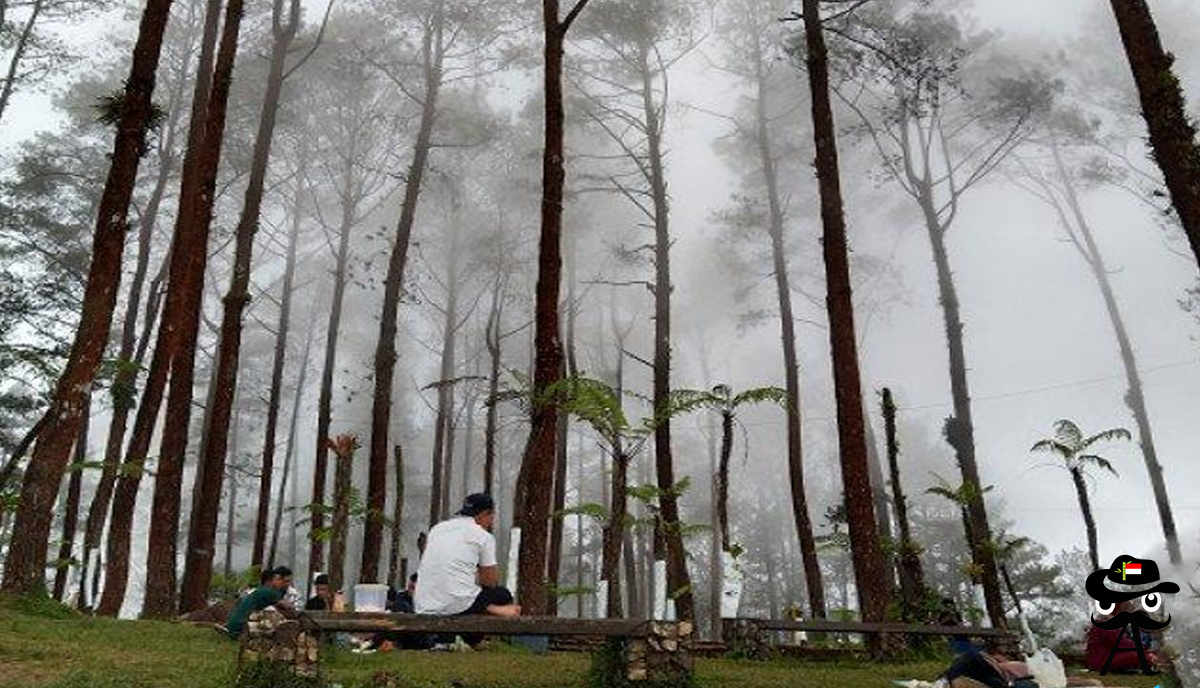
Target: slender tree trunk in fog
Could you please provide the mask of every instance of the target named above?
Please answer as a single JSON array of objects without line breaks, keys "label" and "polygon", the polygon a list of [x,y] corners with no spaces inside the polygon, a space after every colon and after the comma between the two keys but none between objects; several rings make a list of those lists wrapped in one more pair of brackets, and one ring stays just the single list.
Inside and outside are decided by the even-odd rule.
[{"label": "slender tree trunk in fog", "polygon": [[[562,345],[559,339],[559,303],[562,262],[561,257],[562,216],[565,174],[564,163],[564,113],[562,77],[565,38],[573,22],[590,0],[577,0],[564,19],[559,19],[559,0],[543,0],[544,62],[544,140],[542,176],[541,222],[538,257],[538,274],[535,295],[535,333],[534,392],[535,398],[560,379],[563,361]],[[533,408],[530,433],[517,482],[514,513],[522,534],[520,543],[518,600],[527,614],[541,614],[547,610],[547,547],[551,494],[543,487],[552,484],[556,457],[558,410],[553,404],[537,403]]]},{"label": "slender tree trunk in fog", "polygon": [[[826,271],[827,301],[837,409],[839,450],[855,577],[862,620],[868,622],[884,621],[889,600],[886,568],[876,529],[866,445],[862,397],[849,262],[849,250],[840,185],[836,132],[830,100],[828,59],[821,21],[819,0],[803,0],[803,15],[816,154],[816,167],[821,203],[823,256]],[[868,641],[873,653],[881,651],[880,639]]]},{"label": "slender tree trunk in fog", "polygon": [[374,382],[366,505],[369,513],[365,526],[360,577],[365,582],[377,582],[383,535],[382,515],[386,506],[386,480],[389,455],[393,448],[389,441],[393,385],[396,360],[397,321],[405,270],[423,177],[427,167],[437,109],[437,100],[442,83],[443,33],[445,18],[444,1],[438,0],[431,23],[423,39],[424,96],[419,127],[405,183],[404,199],[386,274],[378,340],[374,358]]},{"label": "slender tree trunk in fog", "polygon": [[893,504],[899,531],[899,545],[898,564],[901,594],[907,610],[915,610],[923,598],[925,585],[918,547],[911,534],[907,508],[907,501],[903,491],[899,466],[899,458],[900,448],[896,424],[896,408],[891,391],[886,388],[882,391],[882,408],[885,424],[885,434]]},{"label": "slender tree trunk in fog", "polygon": [[164,32],[170,14],[171,0],[147,0],[142,13],[128,77],[124,81],[121,116],[117,125],[110,167],[100,201],[91,249],[91,258],[79,322],[69,355],[58,380],[45,417],[49,420],[39,437],[26,471],[4,572],[3,592],[28,593],[42,589],[54,500],[73,445],[79,436],[84,403],[107,344],[121,278],[123,250],[130,202],[153,113],[152,99]]},{"label": "slender tree trunk in fog", "polygon": [[970,391],[967,370],[963,322],[957,288],[946,243],[947,229],[937,217],[931,189],[927,183],[922,187],[921,204],[932,249],[949,356],[949,369],[954,415],[946,420],[944,431],[946,439],[954,449],[968,496],[967,512],[973,528],[967,534],[974,564],[979,568],[988,615],[997,628],[1007,628],[996,562],[991,542],[991,530],[979,474]]},{"label": "slender tree trunk in fog", "polygon": [[[291,223],[288,239],[284,274],[281,289],[279,315],[274,349],[270,387],[268,395],[267,416],[263,447],[254,543],[251,560],[251,564],[261,564],[266,546],[270,507],[274,459],[277,447],[276,439],[280,403],[287,352],[299,235],[302,222],[302,185],[297,181],[293,203]],[[301,148],[297,166],[302,171],[307,165],[306,149]],[[289,442],[287,461],[291,459],[292,447]],[[279,504],[283,504],[283,489],[281,484]],[[296,399],[302,396],[302,390],[297,387]]]},{"label": "slender tree trunk in fog", "polygon": [[[437,408],[431,462],[431,495],[429,519],[429,527],[446,518],[450,509],[449,489],[453,457],[455,400],[454,383],[456,363],[458,322],[459,278],[458,208],[453,211],[453,226],[450,231],[450,244],[447,253],[446,284],[446,303],[444,309],[440,368],[437,386]],[[453,203],[458,206],[457,193],[453,192],[455,199]]]},{"label": "slender tree trunk in fog", "polygon": [[[199,193],[189,215],[182,214],[187,231],[203,239],[195,253],[175,253],[174,263],[183,263],[187,271],[179,304],[178,350],[171,363],[171,380],[156,476],[150,530],[147,546],[147,569],[143,615],[152,618],[172,617],[177,611],[176,568],[183,466],[188,443],[192,405],[195,356],[202,302],[207,253],[206,249],[215,198],[215,187],[243,9],[243,0],[228,0],[205,119],[204,143],[198,164],[201,174]],[[211,567],[211,540],[206,555]],[[168,298],[177,291],[173,281]],[[217,506],[211,510],[214,525]]]},{"label": "slender tree trunk in fog", "polygon": [[69,467],[70,474],[63,514],[62,531],[56,565],[56,570],[52,594],[55,599],[61,602],[64,596],[71,569],[74,565],[72,558],[75,536],[78,524],[84,465],[87,459],[89,426],[91,414],[91,399],[90,394],[85,401],[80,434],[75,446],[73,465]]},{"label": "slender tree trunk in fog", "polygon": [[405,493],[405,482],[402,446],[398,443],[394,448],[393,458],[395,487],[391,531],[388,582],[399,589],[403,589],[407,582],[401,569],[401,553],[403,546],[403,520]]},{"label": "slender tree trunk in fog", "polygon": [[[570,424],[569,414],[561,414],[558,421],[558,435],[556,453],[553,505],[548,562],[548,578],[556,590],[561,584],[560,579],[565,521],[561,513],[565,509],[568,466],[568,447]],[[567,238],[568,253],[566,257],[567,275],[565,350],[565,375],[572,377],[577,375],[576,345],[575,336],[578,309],[576,299],[577,273],[577,237],[570,234]],[[554,595],[549,599],[548,614],[555,615],[558,610],[558,596]]]},{"label": "slender tree trunk in fog", "polygon": [[[310,321],[301,360],[293,397],[292,412],[287,440],[287,446],[281,480],[276,500],[276,505],[269,551],[266,561],[267,566],[274,567],[278,561],[277,557],[283,514],[289,509],[285,496],[290,486],[293,497],[291,506],[295,507],[295,481],[293,464],[295,457],[295,444],[299,416],[304,395],[314,331],[314,327]],[[295,566],[295,551],[288,556],[292,566]]]},{"label": "slender tree trunk in fog", "polygon": [[[242,334],[242,316],[248,303],[254,244],[258,230],[276,118],[284,84],[286,59],[300,22],[300,1],[292,0],[285,21],[283,0],[274,0],[272,22],[273,44],[268,75],[242,211],[235,233],[235,247],[229,288],[223,299],[223,312],[218,344],[213,398],[204,432],[203,450],[197,471],[198,497],[193,504],[179,607],[184,613],[205,607],[211,577],[215,538],[233,400],[237,386]],[[269,503],[273,466],[273,448],[269,454],[264,452],[261,479],[259,517],[256,522],[252,564],[261,564],[266,532],[266,515],[261,512]],[[268,410],[269,432],[274,433],[278,402],[277,396]],[[279,337],[286,345],[287,323],[281,319]],[[236,51],[236,28],[232,40]]]},{"label": "slender tree trunk in fog", "polygon": [[[463,499],[471,492],[471,475],[473,471],[475,428],[475,415],[477,400],[477,395],[473,391],[464,402],[465,406],[466,422],[464,430],[462,462],[460,474],[460,494]],[[475,370],[475,376],[478,377],[478,366]]]},{"label": "slender tree trunk in fog", "polygon": [[[1087,217],[1084,213],[1075,185],[1061,158],[1058,149],[1054,146],[1053,151],[1059,177],[1062,182],[1065,199],[1078,234],[1071,233],[1071,237],[1097,283],[1115,336],[1127,383],[1125,402],[1134,418],[1138,431],[1138,439],[1151,484],[1168,554],[1172,563],[1179,564],[1182,560],[1179,538],[1162,468],[1158,459],[1154,435],[1145,399],[1139,366],[1127,327],[1110,278],[1110,270]],[[1071,220],[1063,216],[1062,221],[1069,227]]]},{"label": "slender tree trunk in fog", "polygon": [[240,484],[238,473],[241,467],[238,462],[241,419],[241,409],[239,404],[234,403],[233,426],[231,434],[230,453],[231,460],[227,464],[227,469],[229,473],[229,487],[227,491],[227,500],[226,527],[224,549],[223,573],[227,581],[232,575],[234,570],[233,563],[233,549],[236,531],[239,490]]},{"label": "slender tree trunk in fog", "polygon": [[484,493],[493,494],[497,456],[498,408],[496,401],[499,390],[502,360],[502,346],[503,294],[506,283],[503,277],[498,277],[493,285],[492,299],[485,331],[485,344],[488,354],[489,367],[488,380],[488,391],[485,426],[485,454],[483,471]]},{"label": "slender tree trunk in fog", "polygon": [[325,504],[329,449],[328,444],[332,419],[333,391],[340,331],[349,266],[350,234],[358,206],[352,201],[358,197],[354,182],[354,166],[348,161],[342,176],[345,180],[333,280],[333,288],[327,327],[317,413],[316,448],[313,472],[309,540],[309,550],[307,580],[311,582],[315,573],[324,568],[325,538],[323,534],[325,526]]},{"label": "slender tree trunk in fog", "polygon": [[[1121,37],[1139,94],[1143,116],[1147,123],[1150,148],[1164,176],[1173,204],[1196,258],[1200,262],[1200,146],[1197,142],[1196,129],[1188,113],[1182,88],[1173,68],[1175,57],[1164,49],[1157,28],[1146,0],[1111,0]],[[1172,552],[1173,562],[1178,564],[1178,552]]]},{"label": "slender tree trunk in fog", "polygon": [[[655,317],[653,388],[653,400],[656,416],[670,407],[672,353],[671,342],[671,297],[672,291],[670,259],[669,201],[665,176],[665,165],[662,147],[662,127],[653,89],[653,79],[649,64],[649,48],[641,50],[642,101],[647,137],[647,159],[650,170],[650,190],[654,205],[654,253],[655,275],[654,285]],[[693,596],[684,547],[674,471],[671,418],[656,418],[654,433],[655,460],[668,576],[668,599],[674,600],[678,619],[694,620]]]},{"label": "slender tree trunk in fog", "polygon": [[[768,116],[768,88],[760,36],[756,35],[755,78],[757,92],[756,107],[756,130],[760,163],[764,176],[775,283],[780,312],[781,338],[785,372],[785,388],[787,392],[787,454],[792,513],[803,563],[812,618],[825,618],[826,612],[822,574],[817,555],[812,523],[808,508],[804,475],[800,381],[792,292],[784,238],[784,214],[778,186],[776,158],[771,141]],[[722,530],[722,537],[727,539],[727,532]],[[723,540],[723,546],[726,550],[729,544]]]},{"label": "slender tree trunk in fog", "polygon": [[[345,582],[345,565],[350,513],[353,469],[353,452],[346,455],[335,454],[334,506],[332,516],[330,543],[329,577],[331,590],[341,590]],[[360,576],[360,580],[369,580]]]},{"label": "slender tree trunk in fog", "polygon": [[[709,467],[711,479],[710,492],[713,506],[712,513],[712,531],[710,535],[709,608],[710,636],[715,640],[722,640],[723,632],[721,601],[723,597],[724,581],[723,542],[726,536],[720,522],[719,504],[721,487],[719,473],[719,463],[715,425],[710,422],[708,448],[710,463]],[[712,377],[705,372],[705,380],[711,383]]]},{"label": "slender tree trunk in fog", "polygon": [[29,6],[30,11],[24,22],[13,43],[8,65],[3,81],[0,85],[0,120],[2,120],[20,77],[21,66],[30,48],[35,46],[36,40],[35,29],[46,5],[46,0],[34,0]]}]

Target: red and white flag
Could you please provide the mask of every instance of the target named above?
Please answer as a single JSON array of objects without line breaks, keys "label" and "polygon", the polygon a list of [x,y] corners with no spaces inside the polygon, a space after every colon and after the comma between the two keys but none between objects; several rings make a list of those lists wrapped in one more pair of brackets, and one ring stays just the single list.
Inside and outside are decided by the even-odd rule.
[{"label": "red and white flag", "polygon": [[1142,572],[1142,565],[1139,563],[1126,563],[1124,566],[1124,573],[1127,575],[1140,575]]}]

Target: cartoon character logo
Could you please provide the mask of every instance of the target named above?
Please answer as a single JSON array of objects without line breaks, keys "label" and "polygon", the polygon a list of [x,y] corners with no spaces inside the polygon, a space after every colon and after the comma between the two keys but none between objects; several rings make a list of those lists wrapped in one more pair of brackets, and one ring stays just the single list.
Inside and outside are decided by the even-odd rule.
[{"label": "cartoon character logo", "polygon": [[[1095,600],[1096,610],[1102,615],[1112,617],[1098,622],[1093,614],[1091,621],[1098,629],[1122,631],[1109,653],[1100,674],[1106,675],[1121,642],[1120,637],[1128,626],[1134,642],[1143,674],[1150,675],[1160,673],[1148,664],[1140,632],[1159,630],[1167,627],[1172,619],[1169,614],[1165,621],[1157,621],[1149,615],[1159,611],[1163,604],[1163,593],[1178,593],[1180,589],[1175,582],[1161,581],[1158,566],[1153,560],[1138,559],[1129,555],[1123,555],[1116,558],[1110,568],[1097,570],[1088,575],[1085,586],[1088,595]],[[1118,605],[1141,597],[1141,609],[1117,611]]]}]

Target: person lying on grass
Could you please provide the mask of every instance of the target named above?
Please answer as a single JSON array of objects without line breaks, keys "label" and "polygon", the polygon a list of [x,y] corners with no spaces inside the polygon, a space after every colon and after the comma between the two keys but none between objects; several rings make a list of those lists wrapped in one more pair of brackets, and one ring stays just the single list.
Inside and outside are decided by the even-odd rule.
[{"label": "person lying on grass", "polygon": [[232,639],[238,639],[246,627],[248,619],[252,613],[271,607],[287,612],[292,611],[292,605],[284,599],[291,585],[292,571],[286,567],[281,566],[273,569],[267,569],[261,573],[259,586],[238,600],[225,626],[225,632]]},{"label": "person lying on grass", "polygon": [[485,614],[503,617],[517,617],[521,612],[510,591],[499,585],[495,538],[491,532],[495,522],[495,506],[490,494],[476,493],[467,496],[457,515],[436,525],[430,530],[418,570],[419,580],[414,596],[415,609],[418,614],[453,615],[468,615]]}]

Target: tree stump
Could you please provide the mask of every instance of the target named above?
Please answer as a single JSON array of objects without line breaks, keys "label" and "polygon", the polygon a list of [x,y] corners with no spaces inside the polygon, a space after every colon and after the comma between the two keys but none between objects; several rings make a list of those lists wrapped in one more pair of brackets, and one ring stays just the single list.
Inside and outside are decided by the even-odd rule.
[{"label": "tree stump", "polygon": [[625,644],[624,650],[625,678],[631,683],[646,683],[665,686],[685,686],[691,684],[694,666],[693,645],[694,628],[690,622],[660,621],[649,621],[646,626],[646,636],[629,639]]},{"label": "tree stump", "polygon": [[239,669],[250,663],[258,661],[271,661],[289,665],[296,674],[303,677],[316,678],[319,673],[319,644],[318,637],[304,628],[300,621],[286,618],[282,613],[274,609],[268,609],[250,614],[246,630],[241,637],[238,663]]}]

